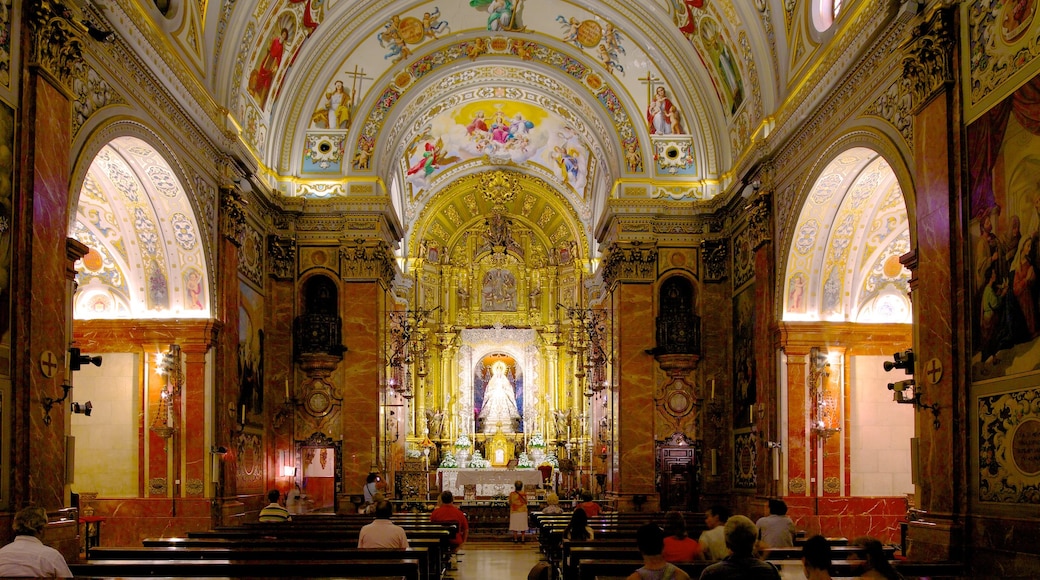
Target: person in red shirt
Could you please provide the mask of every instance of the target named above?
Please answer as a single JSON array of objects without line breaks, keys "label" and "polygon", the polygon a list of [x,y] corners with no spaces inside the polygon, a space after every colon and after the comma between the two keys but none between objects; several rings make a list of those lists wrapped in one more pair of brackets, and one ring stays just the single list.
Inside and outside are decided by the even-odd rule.
[{"label": "person in red shirt", "polygon": [[666,562],[688,562],[700,559],[702,554],[702,549],[698,541],[688,537],[685,519],[681,513],[676,511],[671,511],[666,514],[664,532],[665,536],[662,556]]},{"label": "person in red shirt", "polygon": [[581,493],[583,502],[577,506],[583,509],[588,517],[591,518],[598,517],[601,512],[601,507],[598,503],[594,502],[591,493],[585,491]]},{"label": "person in red shirt", "polygon": [[465,514],[458,507],[453,504],[453,494],[449,491],[443,491],[440,496],[440,505],[430,513],[430,521],[433,523],[447,523],[456,525],[456,534],[450,541],[450,548],[451,552],[450,563],[453,570],[456,566],[456,555],[459,549],[466,541],[468,534],[468,521]]}]

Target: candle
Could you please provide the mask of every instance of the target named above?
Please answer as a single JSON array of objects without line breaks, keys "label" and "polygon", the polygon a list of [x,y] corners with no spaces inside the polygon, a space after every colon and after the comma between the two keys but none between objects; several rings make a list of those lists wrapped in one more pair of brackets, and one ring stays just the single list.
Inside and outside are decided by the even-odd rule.
[{"label": "candle", "polygon": [[247,406],[244,403],[240,405],[239,414],[239,425],[245,425],[246,421]]},{"label": "candle", "polygon": [[780,451],[778,446],[774,446],[771,451],[772,451],[773,475],[773,481],[780,481]]},{"label": "candle", "polygon": [[712,476],[717,475],[717,449],[712,449],[710,457],[710,466],[711,464],[710,470]]},{"label": "candle", "polygon": [[710,381],[711,390],[710,393],[710,399],[714,401],[715,395],[715,380],[713,377]]},{"label": "candle", "polygon": [[754,423],[754,406],[753,404],[749,406],[749,421],[750,423]]},{"label": "candle", "polygon": [[167,414],[167,426],[172,428],[173,424],[173,403],[172,398],[166,401],[168,413]]},{"label": "candle", "polygon": [[286,400],[290,400],[290,390],[289,381],[287,378],[285,381],[285,396]]}]

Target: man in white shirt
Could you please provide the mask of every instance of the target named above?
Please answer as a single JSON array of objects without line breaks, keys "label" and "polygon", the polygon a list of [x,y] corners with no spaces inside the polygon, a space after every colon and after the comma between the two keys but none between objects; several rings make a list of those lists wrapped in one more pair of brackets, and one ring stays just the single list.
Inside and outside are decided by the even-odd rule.
[{"label": "man in white shirt", "polygon": [[708,560],[719,560],[729,555],[730,551],[725,542],[724,525],[731,515],[730,508],[723,506],[714,506],[705,512],[705,522],[709,529],[700,535],[699,540],[704,558]]},{"label": "man in white shirt", "polygon": [[362,527],[359,535],[358,548],[382,548],[407,549],[409,545],[405,530],[391,521],[393,510],[392,504],[385,499],[375,504],[375,514],[376,518],[373,522]]},{"label": "man in white shirt", "polygon": [[73,576],[63,556],[56,550],[43,544],[39,539],[48,521],[46,511],[40,507],[26,507],[15,514],[12,527],[15,537],[13,542],[0,549],[0,577],[70,578]]}]

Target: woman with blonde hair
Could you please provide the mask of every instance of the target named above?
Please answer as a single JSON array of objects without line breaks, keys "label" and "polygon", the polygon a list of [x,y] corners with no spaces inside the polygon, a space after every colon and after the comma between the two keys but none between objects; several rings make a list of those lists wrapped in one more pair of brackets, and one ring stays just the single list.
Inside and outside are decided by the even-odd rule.
[{"label": "woman with blonde hair", "polygon": [[556,493],[550,491],[546,497],[546,504],[542,511],[543,514],[560,514],[564,513],[562,508],[559,504],[559,499]]}]

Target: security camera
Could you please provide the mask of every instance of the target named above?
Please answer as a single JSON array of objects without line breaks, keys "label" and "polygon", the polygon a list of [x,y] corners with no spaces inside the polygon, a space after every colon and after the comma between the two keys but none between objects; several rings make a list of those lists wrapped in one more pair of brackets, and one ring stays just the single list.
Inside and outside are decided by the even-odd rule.
[{"label": "security camera", "polygon": [[888,389],[893,391],[893,400],[898,403],[913,403],[916,397],[915,392],[915,383],[913,378],[888,384]]},{"label": "security camera", "polygon": [[226,454],[228,452],[228,448],[222,445],[220,446],[213,446],[211,449],[211,453],[222,455]]}]

